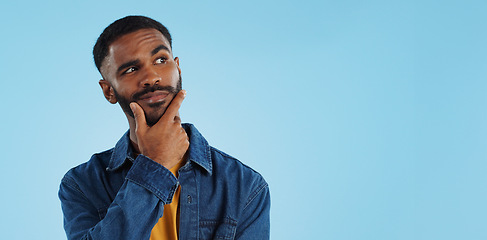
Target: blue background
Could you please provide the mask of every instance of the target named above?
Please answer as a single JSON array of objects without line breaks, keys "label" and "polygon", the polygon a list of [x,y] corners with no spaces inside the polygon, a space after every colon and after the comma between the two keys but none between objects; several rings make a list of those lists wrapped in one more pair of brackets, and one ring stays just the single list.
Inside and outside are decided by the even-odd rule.
[{"label": "blue background", "polygon": [[183,121],[194,123],[211,144],[233,155],[263,174],[271,186],[271,239],[487,239],[486,145],[487,141],[487,5],[485,1],[284,1],[179,1],[57,1],[9,1],[0,7],[0,70],[2,106],[1,124],[0,229],[3,239],[65,239],[57,191],[62,176],[70,168],[88,160],[92,154],[112,147],[129,126],[118,105],[111,105],[104,98],[98,85],[99,75],[92,60],[91,51],[97,37],[108,24],[125,15],[143,14],[160,21],[168,27],[174,38],[173,52],[180,58],[184,88],[189,92],[181,111]]}]

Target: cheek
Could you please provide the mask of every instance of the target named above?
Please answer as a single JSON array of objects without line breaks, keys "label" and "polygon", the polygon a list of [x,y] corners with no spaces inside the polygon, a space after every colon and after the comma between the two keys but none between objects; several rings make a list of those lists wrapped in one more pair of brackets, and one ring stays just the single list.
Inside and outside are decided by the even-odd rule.
[{"label": "cheek", "polygon": [[135,83],[135,81],[124,81],[123,83],[117,82],[117,84],[115,85],[113,85],[113,90],[116,91],[117,95],[118,95],[126,99],[130,99],[132,95],[136,90],[137,92],[137,86]]},{"label": "cheek", "polygon": [[174,84],[175,86],[178,82],[180,77],[180,74],[178,70],[176,69],[173,74],[172,79],[173,86]]},{"label": "cheek", "polygon": [[169,84],[173,86],[176,86],[178,82],[180,74],[176,64],[173,64],[173,65],[169,67],[168,65],[166,69],[164,69],[164,72],[162,76],[166,76],[166,81],[169,81]]}]

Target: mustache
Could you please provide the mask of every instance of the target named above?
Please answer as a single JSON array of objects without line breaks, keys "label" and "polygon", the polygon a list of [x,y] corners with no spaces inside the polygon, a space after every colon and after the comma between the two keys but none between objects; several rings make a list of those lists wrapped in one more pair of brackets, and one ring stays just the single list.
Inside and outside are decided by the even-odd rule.
[{"label": "mustache", "polygon": [[179,92],[175,87],[169,86],[163,86],[156,85],[146,88],[139,92],[133,94],[132,97],[133,100],[139,100],[142,95],[159,90],[167,91],[170,93],[176,94]]}]

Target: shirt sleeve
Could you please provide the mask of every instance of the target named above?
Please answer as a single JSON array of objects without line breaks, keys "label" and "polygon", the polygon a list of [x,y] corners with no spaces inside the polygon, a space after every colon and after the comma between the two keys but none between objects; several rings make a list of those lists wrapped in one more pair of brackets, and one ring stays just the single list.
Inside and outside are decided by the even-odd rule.
[{"label": "shirt sleeve", "polygon": [[264,181],[264,183],[257,188],[250,196],[246,203],[236,231],[236,239],[241,240],[266,240],[270,239],[270,196],[268,184]]},{"label": "shirt sleeve", "polygon": [[149,239],[152,228],[162,216],[163,210],[163,205],[171,202],[173,196],[178,186],[178,181],[172,173],[161,165],[155,162],[143,155],[139,155],[135,160],[115,198],[107,210],[106,214],[102,220],[101,220],[97,209],[85,195],[76,182],[68,173],[63,179],[60,186],[59,195],[64,216],[64,226],[68,239]]}]

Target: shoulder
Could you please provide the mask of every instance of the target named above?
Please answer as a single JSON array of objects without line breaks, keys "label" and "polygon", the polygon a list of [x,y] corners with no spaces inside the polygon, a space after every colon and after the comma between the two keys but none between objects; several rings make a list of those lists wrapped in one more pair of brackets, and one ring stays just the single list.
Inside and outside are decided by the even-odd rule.
[{"label": "shoulder", "polygon": [[84,199],[85,202],[89,202],[97,209],[111,202],[120,185],[120,180],[116,177],[121,174],[114,175],[108,173],[106,169],[111,158],[112,153],[112,149],[92,155],[91,159],[88,161],[70,169],[64,176],[61,181],[58,194],[62,202],[71,201],[76,201],[73,199]]},{"label": "shoulder", "polygon": [[237,167],[238,169],[248,173],[249,174],[255,176],[253,177],[258,177],[262,178],[263,177],[259,173],[249,166],[245,164],[236,158],[212,146],[210,146],[210,151],[212,156],[211,156],[213,160],[213,164],[217,167],[221,167],[223,164],[223,167]]},{"label": "shoulder", "polygon": [[254,191],[258,191],[262,189],[267,187],[268,185],[263,176],[258,172],[249,166],[245,164],[236,158],[214,147],[210,147],[211,156],[213,168],[213,174],[215,174],[217,178],[224,179],[227,181],[234,181],[238,184],[245,185],[249,187]]},{"label": "shoulder", "polygon": [[98,153],[93,154],[89,161],[88,161],[70,169],[63,177],[62,182],[70,185],[75,184],[79,180],[84,179],[84,180],[88,179],[92,179],[93,177],[100,176],[101,173],[104,172],[110,160],[114,148]]}]

